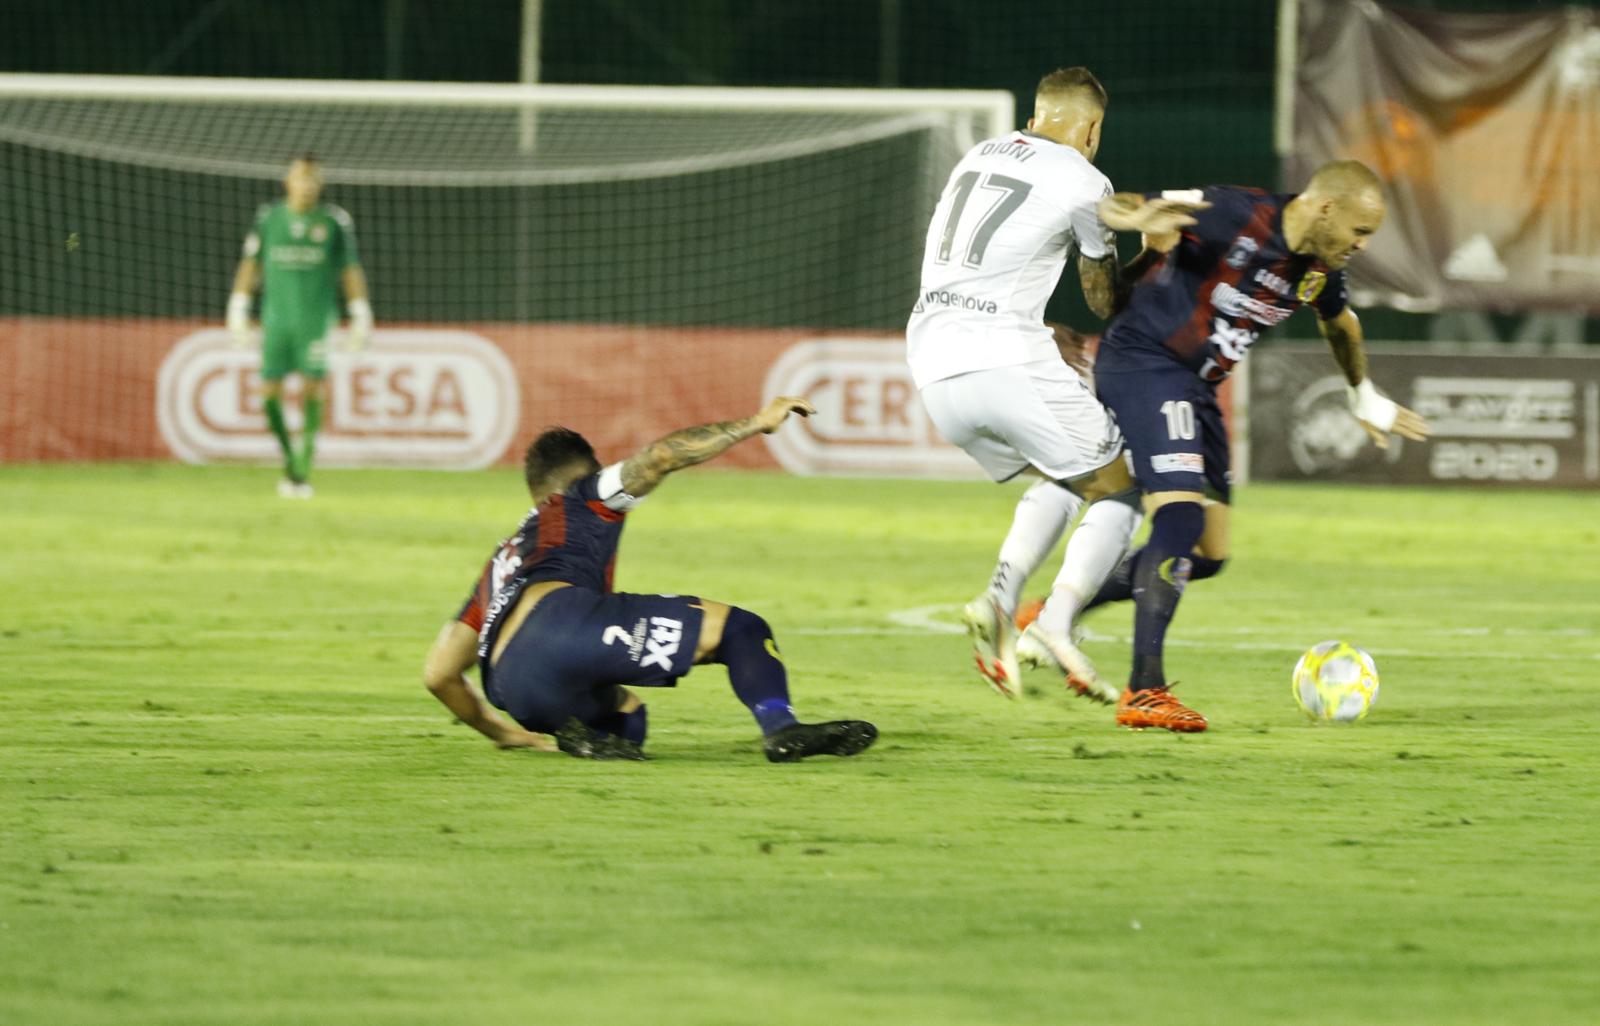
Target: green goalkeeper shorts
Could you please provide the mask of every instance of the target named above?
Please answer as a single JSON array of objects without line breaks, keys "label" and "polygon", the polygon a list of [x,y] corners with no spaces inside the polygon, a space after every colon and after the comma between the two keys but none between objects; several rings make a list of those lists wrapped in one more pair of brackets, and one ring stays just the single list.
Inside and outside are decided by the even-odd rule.
[{"label": "green goalkeeper shorts", "polygon": [[261,378],[267,381],[280,381],[291,372],[298,372],[308,379],[319,380],[325,378],[327,363],[327,331],[313,337],[305,333],[277,329],[265,331],[263,336]]}]

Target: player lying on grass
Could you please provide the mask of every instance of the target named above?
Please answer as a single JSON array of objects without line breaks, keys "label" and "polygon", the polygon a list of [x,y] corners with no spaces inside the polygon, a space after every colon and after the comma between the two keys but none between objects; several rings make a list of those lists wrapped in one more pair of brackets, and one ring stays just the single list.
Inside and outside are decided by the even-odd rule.
[{"label": "player lying on grass", "polygon": [[1170,695],[1163,660],[1164,637],[1187,583],[1217,574],[1228,557],[1229,445],[1216,391],[1262,331],[1309,304],[1346,380],[1352,413],[1380,447],[1387,447],[1389,433],[1420,441],[1430,433],[1424,419],[1380,394],[1368,377],[1360,323],[1348,304],[1344,269],[1382,224],[1386,207],[1377,176],[1356,161],[1325,164],[1299,195],[1271,195],[1259,190],[1221,187],[1164,195],[1205,204],[1192,227],[1153,234],[1140,214],[1150,197],[1120,193],[1100,203],[1101,217],[1114,230],[1146,230],[1146,248],[1168,255],[1138,283],[1103,336],[1095,364],[1096,391],[1125,437],[1152,529],[1147,545],[1127,558],[1101,588],[1092,605],[1131,597],[1136,607],[1131,680],[1118,705],[1117,722],[1132,727],[1157,726],[1179,731],[1204,731],[1206,720]]},{"label": "player lying on grass", "polygon": [[[686,596],[628,594],[612,592],[615,557],[626,515],[670,473],[711,459],[746,438],[777,430],[792,412],[808,417],[815,410],[803,399],[779,397],[749,418],[688,428],[663,437],[621,463],[602,468],[587,440],[562,427],[546,431],[526,450],[525,478],[535,504],[513,537],[499,548],[458,619],[444,627],[427,658],[427,688],[461,719],[503,747],[549,747],[538,734],[553,734],[560,749],[577,757],[640,759],[647,729],[647,707],[626,687],[671,687],[696,664],[723,663],[736,696],[749,708],[764,736],[764,752],[771,762],[789,762],[816,755],[856,755],[874,743],[877,728],[865,721],[798,723],[790,702],[785,668],[767,621],[742,608]],[[486,699],[516,720],[515,727],[494,715],[468,685],[463,672],[477,661]]]},{"label": "player lying on grass", "polygon": [[[250,344],[250,305],[258,282],[262,287],[261,324],[263,403],[268,424],[282,451],[286,471],[278,490],[285,498],[310,498],[309,477],[325,399],[323,383],[327,370],[326,338],[338,318],[338,289],[342,287],[350,316],[349,345],[360,348],[367,341],[374,326],[366,279],[358,257],[350,215],[335,205],[319,202],[323,182],[320,162],[308,153],[292,161],[284,177],[285,201],[262,206],[246,239],[227,310],[226,323],[238,346]],[[291,442],[282,404],[283,380],[292,371],[301,375],[302,440],[298,451]]]},{"label": "player lying on grass", "polygon": [[[1113,309],[1119,267],[1113,238],[1098,216],[1097,204],[1113,190],[1094,163],[1107,102],[1105,89],[1085,67],[1054,71],[1040,80],[1028,129],[978,143],[956,165],[928,226],[919,295],[907,325],[907,359],[926,410],[943,438],[965,450],[998,483],[1026,474],[1040,479],[1022,495],[987,588],[963,609],[979,671],[1001,695],[1015,698],[1020,691],[1019,659],[1061,667],[1071,690],[1100,701],[1115,701],[1119,690],[1102,681],[1071,639],[1071,620],[1123,554],[1138,520],[1137,492],[1122,457],[1122,437],[1083,376],[1064,363],[1042,313],[1073,249],[1077,249],[1080,285],[1090,308],[1103,317]],[[1010,627],[1022,589],[1086,501],[1092,504],[1073,533],[1046,612],[1019,640]],[[1140,206],[1140,223],[1154,231],[1191,224],[1186,205],[1157,199]]]}]

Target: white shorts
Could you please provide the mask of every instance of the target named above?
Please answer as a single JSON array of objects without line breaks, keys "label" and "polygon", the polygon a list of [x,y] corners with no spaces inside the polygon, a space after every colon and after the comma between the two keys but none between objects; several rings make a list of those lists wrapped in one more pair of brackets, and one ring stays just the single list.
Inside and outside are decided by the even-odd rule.
[{"label": "white shorts", "polygon": [[924,408],[943,437],[972,456],[995,481],[1010,480],[1031,465],[1054,480],[1068,480],[1089,474],[1114,461],[1123,449],[1123,439],[1112,417],[1079,374],[1059,359],[970,372],[930,383],[920,391]]}]

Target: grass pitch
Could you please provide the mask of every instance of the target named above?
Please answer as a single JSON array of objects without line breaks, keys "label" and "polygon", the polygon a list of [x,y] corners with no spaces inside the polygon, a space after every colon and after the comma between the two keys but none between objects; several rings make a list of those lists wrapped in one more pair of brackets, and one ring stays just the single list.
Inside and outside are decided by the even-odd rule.
[{"label": "grass pitch", "polygon": [[[1580,1023],[1600,1016],[1600,751],[1596,745],[1600,553],[1592,495],[1252,486],[1238,496],[1233,567],[1190,590],[1174,627],[1168,667],[1214,728],[1200,737],[1125,732],[1039,675],[1026,702],[1007,704],[978,683],[955,623],[958,605],[983,585],[1017,492],[978,484],[833,481],[702,471],[677,476],[629,520],[617,581],[626,590],[696,593],[760,610],[776,627],[802,716],[867,716],[884,736],[863,758],[770,767],[719,666],[699,670],[675,692],[651,694],[653,762],[602,765],[493,747],[451,720],[419,684],[422,655],[524,503],[515,474],[322,473],[313,503],[280,502],[267,470],[119,466],[0,468],[3,696],[0,752],[0,1023],[75,1024],[652,1022],[657,1024]],[[1373,651],[1384,690],[1369,721],[1346,729],[1308,726],[1291,701],[1287,674],[1301,649],[1339,635]],[[1095,614],[1089,650],[1112,675],[1126,671],[1127,607]]]}]

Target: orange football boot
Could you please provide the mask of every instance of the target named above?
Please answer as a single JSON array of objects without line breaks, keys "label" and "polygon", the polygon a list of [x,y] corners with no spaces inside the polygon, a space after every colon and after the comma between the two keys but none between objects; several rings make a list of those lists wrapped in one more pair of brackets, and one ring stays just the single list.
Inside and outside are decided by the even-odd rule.
[{"label": "orange football boot", "polygon": [[1142,729],[1154,727],[1182,733],[1206,731],[1208,723],[1202,715],[1179,702],[1166,687],[1139,691],[1125,690],[1117,703],[1116,723],[1134,729]]}]

